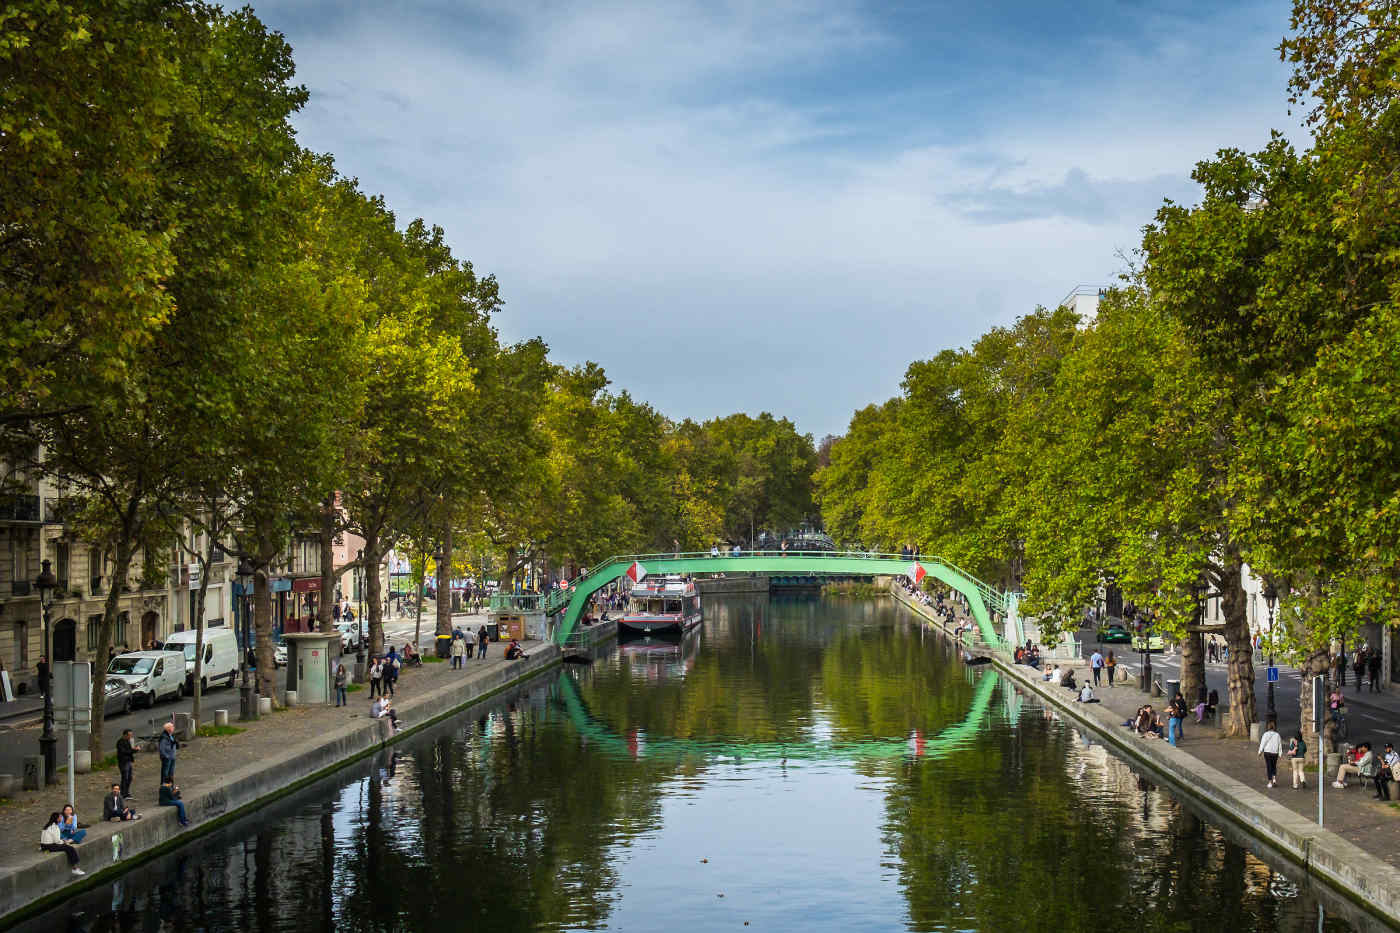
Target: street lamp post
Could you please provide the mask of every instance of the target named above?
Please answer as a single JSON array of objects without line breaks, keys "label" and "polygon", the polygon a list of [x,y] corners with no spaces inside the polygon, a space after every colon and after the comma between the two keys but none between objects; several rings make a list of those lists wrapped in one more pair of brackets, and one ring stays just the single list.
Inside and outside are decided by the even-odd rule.
[{"label": "street lamp post", "polygon": [[250,670],[247,662],[248,654],[251,649],[251,599],[248,590],[256,570],[249,558],[244,558],[238,565],[236,572],[240,585],[243,623],[243,636],[240,648],[240,666],[241,674],[240,697],[240,718],[245,721],[258,719],[258,710],[250,677]]},{"label": "street lamp post", "polygon": [[[1278,594],[1272,581],[1266,580],[1263,587],[1263,594],[1269,614],[1269,626],[1270,630],[1268,668],[1272,669],[1274,665],[1273,651],[1274,639],[1275,612]],[[1267,683],[1267,717],[1271,720],[1276,720],[1275,685],[1273,680],[1269,679]]]},{"label": "street lamp post", "polygon": [[[1204,579],[1197,579],[1192,586],[1192,590],[1195,602],[1195,624],[1197,631],[1187,636],[1197,639],[1200,645],[1201,653],[1201,668],[1204,673],[1205,634],[1202,630],[1204,622],[1205,599],[1209,589]],[[1205,701],[1207,686],[1203,679],[1198,691],[1199,695],[1196,701]]]},{"label": "street lamp post", "polygon": [[39,740],[44,766],[46,784],[57,784],[56,763],[56,738],[54,734],[53,673],[51,638],[51,609],[57,584],[57,580],[51,568],[51,562],[45,558],[41,565],[41,572],[34,584],[39,594],[42,612],[43,632],[43,670],[41,687],[43,694],[42,734]]}]

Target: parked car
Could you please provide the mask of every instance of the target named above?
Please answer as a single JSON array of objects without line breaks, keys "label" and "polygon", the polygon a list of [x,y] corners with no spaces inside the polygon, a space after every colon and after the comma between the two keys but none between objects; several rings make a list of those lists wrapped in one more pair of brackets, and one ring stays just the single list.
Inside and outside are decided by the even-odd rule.
[{"label": "parked car", "polygon": [[340,634],[342,650],[343,653],[353,650],[358,646],[360,633],[358,622],[339,622],[336,627]]},{"label": "parked car", "polygon": [[105,680],[104,718],[116,715],[121,715],[131,711],[133,704],[133,696],[131,688],[123,681],[110,677]]},{"label": "parked car", "polygon": [[279,642],[274,645],[274,666],[278,668],[286,667],[287,662],[287,648],[284,642]]},{"label": "parked car", "polygon": [[1097,633],[1098,641],[1105,643],[1130,643],[1134,637],[1123,625],[1116,623],[1099,626]]},{"label": "parked car", "polygon": [[184,657],[181,651],[159,651],[149,650],[121,654],[112,659],[108,668],[109,679],[114,678],[128,684],[133,694],[133,698],[151,707],[158,701],[167,697],[181,698],[184,693],[185,668]]}]

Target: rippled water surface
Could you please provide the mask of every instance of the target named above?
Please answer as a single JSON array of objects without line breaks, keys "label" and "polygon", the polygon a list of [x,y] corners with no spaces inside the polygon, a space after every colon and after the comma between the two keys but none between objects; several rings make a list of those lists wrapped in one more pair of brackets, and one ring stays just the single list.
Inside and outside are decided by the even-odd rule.
[{"label": "rippled water surface", "polygon": [[[629,642],[591,666],[567,666],[511,698],[496,700],[157,861],[26,925],[27,930],[157,931],[562,930],[969,930],[1000,931],[1317,930],[1316,892],[1299,887],[1296,869],[1257,857],[1037,705],[1003,686],[992,670],[963,668],[945,643],[910,626],[893,603],[774,597],[706,601],[706,624],[683,642]],[[1324,892],[1326,930],[1370,929],[1368,920],[1332,916],[1333,899]]]}]

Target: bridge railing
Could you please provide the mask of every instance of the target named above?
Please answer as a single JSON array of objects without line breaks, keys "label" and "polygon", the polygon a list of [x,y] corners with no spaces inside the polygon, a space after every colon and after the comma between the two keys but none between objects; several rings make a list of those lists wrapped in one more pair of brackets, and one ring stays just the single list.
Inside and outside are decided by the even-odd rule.
[{"label": "bridge railing", "polygon": [[1005,613],[1007,606],[1007,596],[951,562],[935,556],[922,555],[914,557],[893,553],[854,551],[743,550],[738,555],[731,552],[712,553],[708,551],[692,552],[673,552],[611,556],[584,572],[581,577],[558,589],[549,591],[545,599],[545,611],[552,615],[567,606],[580,579],[595,577],[611,566],[639,562],[645,566],[647,561],[671,560],[695,560],[719,558],[808,558],[848,560],[859,559],[932,563],[940,564],[963,576],[978,590],[989,609]]}]

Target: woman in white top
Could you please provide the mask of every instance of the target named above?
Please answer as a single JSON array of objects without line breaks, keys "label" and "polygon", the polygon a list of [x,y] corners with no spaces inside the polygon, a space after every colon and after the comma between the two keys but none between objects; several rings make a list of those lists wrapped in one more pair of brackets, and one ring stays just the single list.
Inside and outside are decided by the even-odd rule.
[{"label": "woman in white top", "polygon": [[1282,738],[1276,730],[1276,724],[1273,720],[1266,723],[1266,731],[1262,734],[1258,750],[1258,754],[1264,758],[1266,767],[1267,787],[1275,787],[1278,759],[1282,750]]},{"label": "woman in white top", "polygon": [[62,852],[66,855],[73,875],[82,877],[85,873],[79,866],[79,855],[73,846],[63,841],[61,833],[61,815],[57,812],[53,812],[50,817],[48,822],[41,832],[40,849],[46,852]]}]

